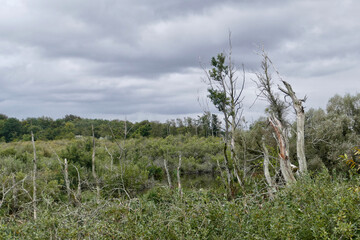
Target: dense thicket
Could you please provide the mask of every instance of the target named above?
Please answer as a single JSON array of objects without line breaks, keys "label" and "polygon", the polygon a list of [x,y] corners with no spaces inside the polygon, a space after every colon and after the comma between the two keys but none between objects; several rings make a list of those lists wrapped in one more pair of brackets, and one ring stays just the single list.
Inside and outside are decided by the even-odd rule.
[{"label": "dense thicket", "polygon": [[273,201],[267,201],[261,193],[254,193],[230,202],[214,190],[185,191],[182,200],[177,192],[167,188],[161,187],[154,188],[143,196],[129,200],[109,199],[97,205],[92,201],[88,201],[77,207],[67,205],[61,202],[49,200],[43,203],[37,222],[30,220],[28,214],[25,210],[19,216],[9,215],[0,219],[0,239],[7,239],[302,239],[356,239],[360,237],[360,207],[359,188],[360,180],[358,176],[347,180],[337,175],[330,176],[327,171],[323,171],[314,178],[307,177],[278,193]]}]

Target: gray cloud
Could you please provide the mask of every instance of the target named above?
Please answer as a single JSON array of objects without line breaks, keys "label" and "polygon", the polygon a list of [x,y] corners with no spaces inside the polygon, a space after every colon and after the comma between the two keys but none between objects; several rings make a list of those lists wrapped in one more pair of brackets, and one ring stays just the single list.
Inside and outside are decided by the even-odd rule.
[{"label": "gray cloud", "polygon": [[[282,1],[247,0],[239,1],[187,1],[140,0],[135,2],[130,0],[78,1],[13,0],[3,2],[0,9],[0,112],[17,117],[42,116],[60,117],[69,113],[85,116],[110,118],[127,115],[138,121],[143,117],[151,119],[165,120],[169,117],[201,114],[201,108],[197,102],[197,97],[206,98],[206,86],[199,80],[203,74],[198,60],[207,66],[211,57],[228,48],[228,30],[232,31],[233,56],[238,67],[244,63],[249,72],[257,71],[261,59],[255,53],[258,45],[263,45],[284,77],[298,89],[299,94],[309,94],[309,107],[323,106],[332,94],[349,92],[354,93],[359,73],[360,26],[357,15],[360,8],[360,3],[354,0]],[[255,97],[256,91],[249,79],[246,90],[245,111],[249,119],[259,116],[264,104],[248,109]],[[338,79],[346,76],[346,80],[339,88]],[[328,89],[325,94],[322,90],[325,85]]]}]

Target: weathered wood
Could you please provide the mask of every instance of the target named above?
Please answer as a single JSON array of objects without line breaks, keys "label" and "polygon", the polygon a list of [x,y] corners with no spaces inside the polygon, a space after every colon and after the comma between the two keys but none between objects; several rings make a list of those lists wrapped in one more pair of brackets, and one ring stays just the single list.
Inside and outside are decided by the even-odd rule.
[{"label": "weathered wood", "polygon": [[95,156],[96,152],[95,147],[95,141],[94,128],[92,124],[92,139],[93,143],[92,160],[92,173],[96,186],[96,201],[98,205],[100,202],[100,191],[99,180],[96,173],[95,166]]},{"label": "weathered wood", "polygon": [[81,203],[82,195],[81,184],[81,180],[80,173],[78,169],[75,165],[71,165],[76,169],[78,177],[78,185],[76,194],[74,194],[74,197],[77,204],[80,205]]},{"label": "weathered wood", "polygon": [[68,163],[66,158],[64,158],[64,176],[66,189],[69,203],[70,203],[71,199],[71,194],[70,183],[68,175]]},{"label": "weathered wood", "polygon": [[12,184],[13,192],[12,190],[13,196],[12,195],[13,199],[13,205],[14,209],[17,209],[18,207],[18,191],[17,187],[15,174],[12,174]]},{"label": "weathered wood", "polygon": [[179,162],[177,170],[177,175],[178,185],[178,189],[181,199],[183,195],[181,183],[180,170],[181,169],[182,157],[181,152],[179,155]]},{"label": "weathered wood", "polygon": [[269,167],[269,154],[264,142],[264,140],[262,143],[264,159],[264,166],[263,166],[265,178],[269,188],[268,192],[269,194],[270,199],[272,199],[274,198],[274,194],[276,191],[276,186],[274,186],[274,184],[270,174]]},{"label": "weathered wood", "polygon": [[269,118],[269,120],[270,124],[273,128],[275,132],[277,139],[279,147],[279,151],[280,166],[281,172],[283,176],[286,183],[287,184],[289,184],[296,181],[296,180],[292,171],[288,153],[287,146],[286,134],[280,121],[273,115]]},{"label": "weathered wood", "polygon": [[172,188],[171,176],[170,175],[167,163],[167,161],[164,157],[164,165],[167,177],[168,183],[170,188]]},{"label": "weathered wood", "polygon": [[304,109],[302,105],[302,104],[307,99],[298,99],[290,84],[283,80],[282,81],[286,89],[279,87],[280,90],[292,99],[293,107],[296,113],[297,127],[297,155],[299,166],[299,170],[300,174],[303,174],[307,172],[307,165],[305,153],[304,129],[305,121],[305,116]]},{"label": "weathered wood", "polygon": [[36,183],[37,171],[37,159],[35,143],[34,138],[33,132],[31,130],[31,136],[33,148],[33,156],[34,154],[33,163],[33,199],[32,197],[33,203],[33,217],[35,221],[37,218],[37,187]]}]

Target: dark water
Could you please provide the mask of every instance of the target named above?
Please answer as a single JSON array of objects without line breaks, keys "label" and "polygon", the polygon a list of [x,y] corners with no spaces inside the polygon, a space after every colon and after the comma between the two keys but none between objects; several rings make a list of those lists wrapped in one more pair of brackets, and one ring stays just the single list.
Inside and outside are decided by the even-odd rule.
[{"label": "dark water", "polygon": [[[181,184],[183,189],[188,190],[197,190],[204,189],[202,190],[215,189],[220,188],[222,184],[221,181],[217,175],[206,173],[208,174],[185,174],[181,176]],[[167,176],[163,176],[165,177],[160,181],[157,181],[153,182],[153,185],[149,186],[141,191],[136,193],[141,195],[145,194],[154,187],[157,186],[168,186]],[[172,184],[174,188],[178,188],[178,184],[176,176],[172,176]]]},{"label": "dark water", "polygon": [[186,189],[204,189],[215,188],[219,187],[221,183],[216,175],[210,174],[192,174],[188,175],[185,175],[181,176],[181,183],[183,188]]},{"label": "dark water", "polygon": [[[221,181],[219,180],[217,175],[209,174],[185,174],[181,176],[181,184],[183,189],[205,189],[216,188],[220,186],[221,186]],[[178,185],[176,177],[172,177],[172,184],[175,188]],[[166,176],[162,179],[161,184],[165,186],[168,186],[168,184]]]}]

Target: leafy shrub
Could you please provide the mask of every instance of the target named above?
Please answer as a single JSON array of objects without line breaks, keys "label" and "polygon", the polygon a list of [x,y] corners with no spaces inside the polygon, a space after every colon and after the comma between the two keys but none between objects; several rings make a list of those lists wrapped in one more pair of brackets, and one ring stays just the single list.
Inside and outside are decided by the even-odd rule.
[{"label": "leafy shrub", "polygon": [[159,180],[163,179],[164,175],[163,169],[154,165],[150,165],[152,166],[147,167],[147,171],[149,172],[149,177],[153,177],[155,180]]}]

